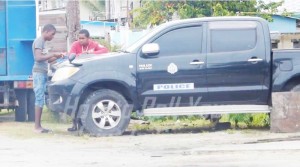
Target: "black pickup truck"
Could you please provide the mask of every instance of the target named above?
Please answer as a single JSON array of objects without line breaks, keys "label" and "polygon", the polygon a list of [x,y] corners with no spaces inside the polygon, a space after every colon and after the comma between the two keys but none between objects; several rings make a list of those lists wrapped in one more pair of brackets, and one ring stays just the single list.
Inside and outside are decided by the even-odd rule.
[{"label": "black pickup truck", "polygon": [[290,91],[300,91],[300,50],[276,50],[272,51],[267,20],[255,17],[211,17],[174,21],[160,25],[128,48],[118,53],[112,53],[102,56],[90,55],[80,56],[74,60],[60,64],[48,86],[49,100],[49,106],[51,110],[66,113],[80,118],[84,126],[90,133],[101,136],[114,135],[121,135],[129,124],[131,111],[147,116],[186,115],[221,114],[228,113],[268,113],[272,104],[271,99],[271,92]]}]

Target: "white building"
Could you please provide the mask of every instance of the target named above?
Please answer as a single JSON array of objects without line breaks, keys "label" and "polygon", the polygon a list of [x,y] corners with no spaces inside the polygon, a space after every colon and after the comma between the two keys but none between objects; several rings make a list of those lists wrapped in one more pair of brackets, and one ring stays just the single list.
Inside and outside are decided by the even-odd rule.
[{"label": "white building", "polygon": [[39,6],[40,4],[39,9],[40,11],[44,11],[58,9],[65,8],[66,6],[66,4],[67,0],[39,0]]}]

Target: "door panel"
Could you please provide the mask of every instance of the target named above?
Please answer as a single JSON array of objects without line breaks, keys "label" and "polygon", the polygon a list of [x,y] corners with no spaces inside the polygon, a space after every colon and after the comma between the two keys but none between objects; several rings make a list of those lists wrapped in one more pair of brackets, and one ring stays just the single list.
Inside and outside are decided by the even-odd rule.
[{"label": "door panel", "polygon": [[137,64],[138,92],[142,107],[169,107],[199,105],[204,102],[207,98],[206,76],[205,71],[205,45],[202,41],[207,38],[203,30],[203,26],[195,26],[174,28],[163,33],[148,43],[157,43],[160,47],[160,51],[157,55],[146,56],[140,53],[137,59]]},{"label": "door panel", "polygon": [[222,104],[250,104],[267,103],[266,99],[262,99],[262,97],[267,97],[267,91],[263,90],[265,76],[267,76],[268,69],[268,65],[266,61],[266,54],[264,40],[257,40],[260,39],[264,39],[262,27],[259,23],[252,21],[237,22],[237,21],[221,22],[214,22],[209,24],[209,37],[208,48],[209,52],[207,55],[207,81],[209,96],[209,100],[212,102]]},{"label": "door panel", "polygon": [[6,5],[5,1],[0,1],[0,34],[0,76],[2,75],[6,75],[6,71],[7,67],[6,68],[7,63],[6,58],[7,60],[6,51]]},{"label": "door panel", "polygon": [[32,73],[32,67],[34,62],[32,50],[32,44],[36,36],[36,7],[35,0],[19,0],[17,1],[7,1],[7,40],[7,62],[9,62],[7,65],[7,74],[12,76],[31,75]]}]

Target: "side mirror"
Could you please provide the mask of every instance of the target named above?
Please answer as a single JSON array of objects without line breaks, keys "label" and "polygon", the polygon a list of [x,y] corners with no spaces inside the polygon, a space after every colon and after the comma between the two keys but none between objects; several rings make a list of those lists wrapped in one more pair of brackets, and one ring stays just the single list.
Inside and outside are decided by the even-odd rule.
[{"label": "side mirror", "polygon": [[72,61],[76,58],[76,54],[73,53],[68,56],[68,58],[71,65],[72,63]]},{"label": "side mirror", "polygon": [[77,67],[81,66],[82,64],[77,63],[73,63],[73,59],[74,61],[76,57],[76,54],[73,53],[68,56],[69,62],[71,64]]},{"label": "side mirror", "polygon": [[142,48],[142,53],[145,55],[151,55],[159,53],[160,49],[158,44],[156,43],[148,43],[150,44],[145,44]]}]

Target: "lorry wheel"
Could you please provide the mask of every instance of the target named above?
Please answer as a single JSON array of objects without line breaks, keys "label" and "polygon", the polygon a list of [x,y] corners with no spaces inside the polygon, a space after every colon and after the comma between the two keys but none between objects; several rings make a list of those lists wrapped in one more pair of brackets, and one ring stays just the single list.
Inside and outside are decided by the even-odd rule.
[{"label": "lorry wheel", "polygon": [[83,126],[86,130],[90,132],[91,135],[98,136],[111,136],[122,135],[122,134],[128,126],[132,109],[128,104],[125,98],[119,93],[115,91],[107,89],[101,89],[103,90],[98,90],[89,95],[85,101],[84,104],[80,106],[80,118]]},{"label": "lorry wheel", "polygon": [[27,111],[27,90],[16,90],[16,97],[18,101],[19,105],[16,109],[15,116],[15,121],[19,122],[23,122],[26,121]]},{"label": "lorry wheel", "polygon": [[27,95],[27,107],[28,121],[33,122],[35,121],[35,96],[33,90],[28,90]]}]

